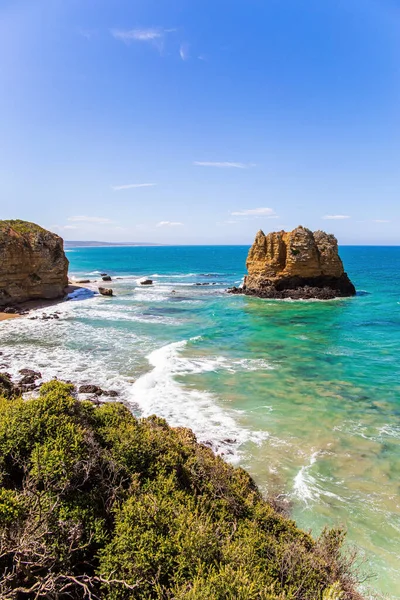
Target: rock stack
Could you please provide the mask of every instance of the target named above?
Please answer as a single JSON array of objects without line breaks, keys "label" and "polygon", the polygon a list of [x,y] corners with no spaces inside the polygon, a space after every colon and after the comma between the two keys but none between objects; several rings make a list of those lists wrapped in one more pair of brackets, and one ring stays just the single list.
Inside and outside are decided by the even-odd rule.
[{"label": "rock stack", "polygon": [[281,231],[270,233],[266,236],[261,230],[257,233],[255,241],[250,249],[246,264],[248,273],[241,288],[231,288],[230,293],[241,293],[265,298],[322,299],[351,296],[357,293],[344,268],[338,253],[338,244],[334,235],[319,231],[313,232],[304,227],[300,226],[290,232]]}]

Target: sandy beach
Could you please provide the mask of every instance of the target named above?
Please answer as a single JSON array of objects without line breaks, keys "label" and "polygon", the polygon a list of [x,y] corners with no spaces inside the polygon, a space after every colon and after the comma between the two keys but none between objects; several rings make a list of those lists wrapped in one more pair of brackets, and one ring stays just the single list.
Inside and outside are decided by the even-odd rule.
[{"label": "sandy beach", "polygon": [[0,312],[0,321],[4,321],[6,320],[16,318],[21,316],[18,314],[14,314],[4,313]]},{"label": "sandy beach", "polygon": [[[31,300],[16,304],[17,307],[22,310],[27,312],[27,313],[33,310],[54,306],[61,303],[66,301],[67,295],[75,291],[81,287],[76,285],[68,285],[65,291],[66,292],[66,296],[62,298],[50,299],[37,299]],[[24,315],[8,313],[0,312],[0,321],[3,321],[16,318],[23,316]]]}]

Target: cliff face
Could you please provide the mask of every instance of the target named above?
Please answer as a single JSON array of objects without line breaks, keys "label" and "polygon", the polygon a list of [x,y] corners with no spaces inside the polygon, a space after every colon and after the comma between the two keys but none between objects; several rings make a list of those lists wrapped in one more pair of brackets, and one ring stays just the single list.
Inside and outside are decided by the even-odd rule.
[{"label": "cliff face", "polygon": [[327,299],[339,296],[350,296],[355,294],[355,288],[344,271],[343,264],[338,253],[338,245],[335,237],[322,231],[312,232],[308,229],[300,226],[290,232],[281,231],[265,235],[262,231],[258,232],[254,243],[249,252],[246,264],[248,272],[241,291],[247,294],[270,298],[314,298]]},{"label": "cliff face", "polygon": [[0,306],[24,301],[32,299],[50,299],[64,296],[64,289],[68,284],[68,261],[64,252],[62,238],[32,223],[18,220],[0,221]]}]

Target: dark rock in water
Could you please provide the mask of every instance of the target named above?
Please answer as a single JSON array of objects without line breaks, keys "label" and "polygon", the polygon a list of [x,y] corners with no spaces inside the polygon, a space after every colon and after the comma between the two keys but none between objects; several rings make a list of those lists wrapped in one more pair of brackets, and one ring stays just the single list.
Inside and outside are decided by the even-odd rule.
[{"label": "dark rock in water", "polygon": [[105,277],[109,275],[106,273],[100,273],[101,278],[102,277]]},{"label": "dark rock in water", "polygon": [[29,317],[30,320],[35,320],[39,318],[41,318],[41,320],[50,320],[54,319],[56,320],[60,318],[59,315],[59,313],[54,313],[50,314],[44,314],[40,317],[37,316]]},{"label": "dark rock in water", "polygon": [[15,307],[11,306],[7,306],[1,311],[7,314],[18,314],[18,309]]},{"label": "dark rock in water", "polygon": [[222,443],[227,444],[234,444],[238,441],[235,439],[227,438],[223,440],[222,439]]},{"label": "dark rock in water", "polygon": [[74,283],[83,284],[90,283],[90,279],[82,279],[78,280],[75,280]]},{"label": "dark rock in water", "polygon": [[281,231],[265,235],[262,231],[258,232],[254,243],[249,252],[246,264],[248,273],[241,288],[233,287],[229,292],[235,294],[244,294],[263,298],[282,299],[288,298],[295,299],[318,299],[325,300],[356,295],[355,288],[344,271],[343,264],[338,253],[338,244],[335,237],[322,231],[313,232],[301,226],[290,232]]},{"label": "dark rock in water", "polygon": [[105,281],[112,281],[112,280],[111,276],[107,275],[103,275],[105,276],[102,276],[102,280]]},{"label": "dark rock in water", "polygon": [[22,385],[33,385],[33,383],[35,388],[37,384],[35,383],[37,379],[34,375],[26,375],[20,380],[19,384]]},{"label": "dark rock in water", "polygon": [[29,389],[34,389],[39,386],[36,382],[37,380],[42,378],[42,374],[37,371],[32,371],[32,369],[22,369],[18,372],[23,376],[19,383],[19,385],[23,388],[30,385]]},{"label": "dark rock in water", "polygon": [[93,394],[97,396],[99,396],[103,394],[104,393],[102,389],[98,386],[89,384],[85,385],[81,385],[78,390],[79,393],[89,394]]},{"label": "dark rock in water", "polygon": [[42,378],[42,374],[39,372],[26,368],[22,368],[24,369],[19,370],[19,374],[25,376],[30,377],[34,380],[40,379]]},{"label": "dark rock in water", "polygon": [[118,397],[119,395],[119,393],[117,391],[113,390],[109,390],[107,391],[103,391],[103,395],[110,397]]},{"label": "dark rock in water", "polygon": [[205,440],[207,441],[202,442],[204,446],[206,446],[210,448],[213,448],[214,446],[213,442],[209,440]]},{"label": "dark rock in water", "polygon": [[107,288],[99,287],[98,290],[101,295],[106,296],[113,296],[113,290],[109,288]]},{"label": "dark rock in water", "polygon": [[149,279],[148,279],[141,281],[140,284],[143,285],[151,285],[153,284],[153,280]]}]

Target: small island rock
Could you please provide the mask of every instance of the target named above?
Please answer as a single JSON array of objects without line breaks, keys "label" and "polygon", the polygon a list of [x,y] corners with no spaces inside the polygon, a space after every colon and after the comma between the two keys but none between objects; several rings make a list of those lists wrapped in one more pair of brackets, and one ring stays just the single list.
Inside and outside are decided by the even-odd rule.
[{"label": "small island rock", "polygon": [[111,288],[107,288],[99,287],[98,290],[101,295],[106,296],[113,296],[113,291]]},{"label": "small island rock", "polygon": [[300,226],[290,232],[280,231],[265,235],[261,230],[257,233],[255,241],[250,249],[246,264],[249,273],[245,278],[242,288],[232,288],[231,293],[242,293],[264,298],[323,299],[331,299],[337,297],[353,296],[356,292],[355,288],[344,269],[338,253],[338,244],[334,235],[319,231],[313,232],[304,227]]}]

